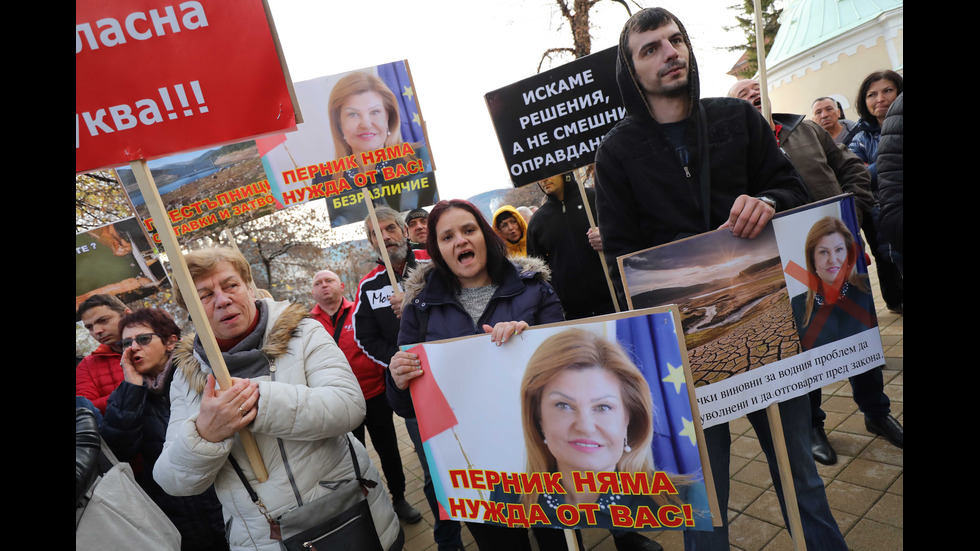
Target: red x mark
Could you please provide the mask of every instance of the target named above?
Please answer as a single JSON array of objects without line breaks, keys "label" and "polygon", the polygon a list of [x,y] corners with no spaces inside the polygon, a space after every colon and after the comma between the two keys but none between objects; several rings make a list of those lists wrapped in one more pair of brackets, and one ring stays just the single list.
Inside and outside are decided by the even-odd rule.
[{"label": "red x mark", "polygon": [[824,297],[824,302],[819,308],[816,315],[806,328],[804,332],[802,342],[804,349],[809,350],[817,338],[835,306],[839,307],[864,325],[869,328],[874,325],[874,319],[872,313],[848,298],[841,295],[841,289],[855,265],[852,258],[856,259],[860,251],[858,244],[852,243],[853,250],[837,275],[833,283],[829,285],[815,275],[792,261],[785,267],[785,272],[802,283],[808,288]]}]

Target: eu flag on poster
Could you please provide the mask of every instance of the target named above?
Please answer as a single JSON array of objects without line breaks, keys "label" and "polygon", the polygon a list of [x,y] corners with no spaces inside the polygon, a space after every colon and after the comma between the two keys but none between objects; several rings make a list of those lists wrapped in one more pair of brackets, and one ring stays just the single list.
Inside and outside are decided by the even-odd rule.
[{"label": "eu flag on poster", "polygon": [[[699,469],[700,462],[688,391],[683,370],[683,362],[672,313],[660,313],[651,315],[616,320],[616,339],[632,357],[650,385],[654,408],[654,434],[653,445],[656,468],[670,472],[692,472]],[[690,446],[674,446],[671,441],[672,437],[677,442],[690,442]]]}]

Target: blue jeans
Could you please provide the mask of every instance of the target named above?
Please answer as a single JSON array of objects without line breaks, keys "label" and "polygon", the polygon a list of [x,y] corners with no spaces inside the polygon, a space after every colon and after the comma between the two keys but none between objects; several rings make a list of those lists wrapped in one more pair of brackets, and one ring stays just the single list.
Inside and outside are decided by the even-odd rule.
[{"label": "blue jeans", "polygon": [[[830,510],[823,483],[817,472],[811,450],[811,414],[808,396],[804,395],[778,404],[807,548],[820,551],[847,550],[847,546]],[[729,498],[729,469],[731,440],[728,423],[704,429],[708,456],[724,524],[710,532],[689,530],[684,533],[685,551],[729,551],[727,506]],[[755,431],[769,464],[771,475],[786,526],[789,526],[773,444],[766,411],[762,410],[746,415]]]},{"label": "blue jeans", "polygon": [[431,478],[420,435],[417,418],[405,418],[406,428],[424,472],[424,482],[423,491],[434,517],[433,537],[440,551],[456,551],[463,548],[461,537],[461,526],[458,521],[450,520],[440,520],[439,508]]}]

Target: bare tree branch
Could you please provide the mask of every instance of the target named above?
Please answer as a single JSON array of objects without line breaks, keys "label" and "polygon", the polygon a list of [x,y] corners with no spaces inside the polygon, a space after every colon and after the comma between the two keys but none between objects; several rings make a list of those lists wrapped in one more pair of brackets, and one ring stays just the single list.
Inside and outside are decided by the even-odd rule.
[{"label": "bare tree branch", "polygon": [[[544,52],[538,66],[537,72],[541,72],[544,61],[551,58],[553,54],[564,52],[571,52],[576,59],[591,54],[591,32],[590,11],[602,0],[572,0],[571,4],[566,0],[554,0],[563,19],[569,23],[572,33],[573,47],[562,47],[550,48]],[[633,15],[626,0],[610,0],[623,6],[629,15]],[[637,8],[643,8],[635,1],[631,1]]]},{"label": "bare tree branch", "polygon": [[537,70],[540,74],[544,61],[547,59],[551,59],[552,54],[564,52],[572,53],[574,56],[575,50],[572,48],[550,48],[544,52],[539,63]]}]

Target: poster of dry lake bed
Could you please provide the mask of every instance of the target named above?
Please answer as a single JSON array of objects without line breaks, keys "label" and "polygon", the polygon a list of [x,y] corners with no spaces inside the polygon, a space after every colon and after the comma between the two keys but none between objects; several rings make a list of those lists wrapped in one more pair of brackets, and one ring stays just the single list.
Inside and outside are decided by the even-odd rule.
[{"label": "poster of dry lake bed", "polygon": [[756,239],[735,238],[728,230],[716,230],[618,258],[630,308],[635,309],[672,304],[678,304],[695,386],[718,382],[739,373],[795,355],[801,351],[772,224]]}]

